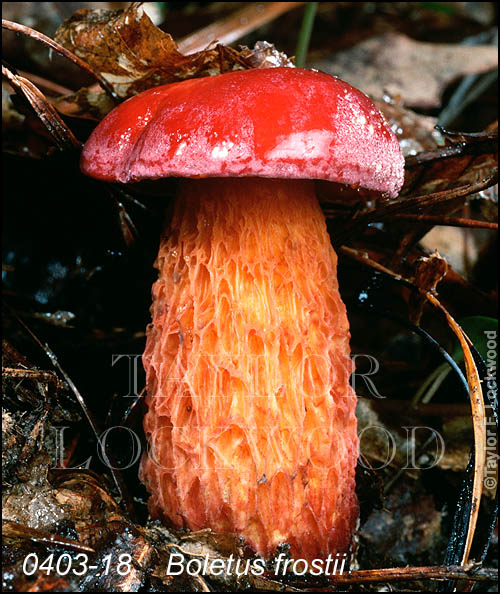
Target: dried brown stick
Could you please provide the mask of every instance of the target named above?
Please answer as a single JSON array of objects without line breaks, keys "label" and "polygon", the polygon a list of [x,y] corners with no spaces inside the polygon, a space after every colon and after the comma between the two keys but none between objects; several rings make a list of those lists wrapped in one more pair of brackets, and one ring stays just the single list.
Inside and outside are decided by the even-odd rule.
[{"label": "dried brown stick", "polygon": [[[410,169],[419,165],[444,159],[469,155],[477,155],[479,152],[472,143],[468,144],[459,143],[428,151],[423,151],[415,155],[412,155],[405,158],[405,168]],[[489,145],[491,142],[491,152],[495,151],[493,143],[498,135],[486,135],[480,138]]]},{"label": "dried brown stick", "polygon": [[[464,566],[435,566],[392,568],[363,570],[328,577],[335,584],[355,584],[376,582],[410,581],[422,579],[444,580],[455,579],[465,579],[479,582],[486,581],[496,581],[498,578],[498,570],[491,568],[478,568],[473,564],[468,564]],[[316,589],[313,591],[332,591],[329,589]]]},{"label": "dried brown stick", "polygon": [[341,246],[339,249],[340,252],[354,260],[364,265],[389,275],[398,280],[409,282],[402,276],[394,272],[388,268],[368,257],[368,253],[345,246]]},{"label": "dried brown stick", "polygon": [[54,372],[38,370],[39,369],[25,369],[19,368],[3,367],[2,372],[2,376],[11,378],[26,379],[36,380],[38,381],[55,383],[55,384],[60,386],[61,382]]},{"label": "dried brown stick", "polygon": [[181,39],[178,43],[178,50],[186,56],[203,50],[215,41],[221,44],[230,44],[259,27],[275,19],[285,13],[305,3],[301,2],[257,2],[251,3],[227,17],[209,25]]},{"label": "dried brown stick", "polygon": [[60,96],[69,95],[74,92],[70,89],[52,81],[41,76],[28,72],[21,70],[17,70],[18,74],[29,80],[38,87],[46,89],[49,92],[54,94],[54,96]]},{"label": "dried brown stick", "polygon": [[84,545],[74,540],[63,537],[59,535],[20,524],[14,521],[6,520],[2,520],[2,534],[3,538],[13,538],[27,540],[37,543],[54,546],[62,546],[68,549],[81,552],[92,553],[96,552],[92,548]]},{"label": "dried brown stick", "polygon": [[[380,220],[404,220],[431,223],[436,225],[493,230],[498,230],[498,223],[458,217],[453,217],[442,215],[430,215],[414,213],[401,213],[380,217]],[[344,212],[340,212],[333,209],[324,210],[326,218],[340,218],[350,216]],[[375,217],[374,221],[379,220]]]},{"label": "dried brown stick", "polygon": [[437,225],[448,226],[483,229],[494,230],[498,230],[498,223],[455,217],[435,215],[414,214],[407,213],[403,214],[397,214],[387,217],[396,220],[400,220],[417,221],[433,223]]},{"label": "dried brown stick", "polygon": [[498,121],[494,121],[487,127],[485,131],[473,132],[468,132],[449,130],[444,127],[437,124],[435,128],[445,135],[454,138],[470,139],[475,142],[481,142],[484,140],[494,139],[498,138]]},{"label": "dried brown stick", "polygon": [[472,502],[466,541],[462,563],[466,563],[468,560],[478,518],[486,459],[486,414],[480,378],[477,369],[470,347],[473,344],[460,326],[453,318],[432,292],[426,292],[425,295],[428,301],[443,313],[450,327],[458,339],[463,350],[471,404],[475,446],[474,465],[474,477],[472,491]]},{"label": "dried brown stick", "polygon": [[[389,215],[379,218],[385,220],[400,220],[417,221],[431,223],[436,225],[483,229],[494,230],[498,230],[498,223],[462,218],[437,215],[431,215],[412,213],[405,213],[403,214],[397,214]],[[347,217],[346,213],[341,213],[332,209],[327,209],[325,213],[326,218],[334,218]]]},{"label": "dried brown stick", "polygon": [[2,20],[2,28],[26,35],[41,42],[90,74],[97,80],[100,85],[114,100],[119,100],[110,83],[98,73],[93,70],[87,63],[67,49],[47,36],[36,30],[24,25],[3,19]]},{"label": "dried brown stick", "polygon": [[498,182],[498,171],[496,168],[493,173],[487,177],[477,182],[467,184],[454,188],[417,196],[407,197],[402,197],[395,201],[389,202],[369,211],[363,211],[354,215],[349,222],[346,222],[343,229],[338,232],[335,238],[335,246],[342,245],[355,229],[377,220],[416,209],[421,209],[426,207],[431,208],[439,204],[445,203],[458,198],[466,197],[486,189],[494,185]]},{"label": "dried brown stick", "polygon": [[54,140],[57,146],[62,150],[81,149],[81,144],[74,135],[55,109],[46,98],[42,92],[29,80],[21,76],[17,75],[4,65],[2,65],[2,74],[17,93],[26,98]]},{"label": "dried brown stick", "polygon": [[366,214],[361,215],[358,220],[367,216],[385,216],[389,214],[395,214],[400,212],[409,210],[413,207],[420,208],[426,206],[431,206],[452,200],[456,198],[465,197],[477,193],[490,187],[498,183],[498,172],[496,169],[491,175],[479,181],[454,188],[423,195],[410,197],[401,197],[397,202],[392,202]]},{"label": "dried brown stick", "polygon": [[[430,162],[445,159],[449,157],[476,154],[479,152],[484,153],[485,146],[489,147],[489,151],[493,153],[497,151],[498,131],[494,124],[487,131],[476,133],[469,133],[449,131],[439,126],[435,127],[445,135],[458,139],[463,141],[426,151],[423,151],[415,155],[410,155],[405,158],[405,167],[408,169],[419,165],[426,162]],[[481,148],[477,149],[478,145]]]}]

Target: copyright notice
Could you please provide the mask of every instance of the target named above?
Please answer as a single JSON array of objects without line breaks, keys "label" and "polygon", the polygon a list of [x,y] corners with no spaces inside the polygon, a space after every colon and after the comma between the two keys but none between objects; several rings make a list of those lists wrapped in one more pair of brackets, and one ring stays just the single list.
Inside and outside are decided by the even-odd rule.
[{"label": "copyright notice", "polygon": [[498,460],[497,449],[498,441],[496,427],[496,422],[491,402],[495,402],[497,391],[497,330],[485,331],[487,349],[486,360],[487,374],[483,384],[483,388],[486,394],[486,403],[485,407],[486,411],[485,421],[486,435],[486,461],[484,469],[483,482],[484,487],[489,490],[494,490],[497,485],[497,470]]}]

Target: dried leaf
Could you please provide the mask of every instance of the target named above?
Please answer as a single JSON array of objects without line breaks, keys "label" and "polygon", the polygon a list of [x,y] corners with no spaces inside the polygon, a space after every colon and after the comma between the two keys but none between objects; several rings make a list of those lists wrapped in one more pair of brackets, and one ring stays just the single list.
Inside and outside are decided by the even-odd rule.
[{"label": "dried leaf", "polygon": [[[271,44],[261,43],[252,51],[245,48],[239,52],[231,48],[219,45],[214,48],[185,56],[181,53],[172,37],[155,26],[148,17],[140,3],[132,3],[127,9],[118,11],[96,10],[79,10],[59,27],[55,37],[58,42],[84,60],[111,85],[119,98],[126,98],[151,87],[195,77],[210,75],[247,68],[292,65],[287,57],[277,52]],[[73,115],[89,115],[100,118],[108,112],[111,106],[95,96],[95,89],[82,89],[74,96],[64,98],[65,106],[61,106],[65,113]],[[68,104],[74,103],[80,108],[71,110]]]},{"label": "dried leaf", "polygon": [[397,220],[397,215],[449,216],[468,203],[472,196],[482,199],[482,192],[495,185],[498,181],[497,146],[494,141],[495,133],[468,135],[453,133],[453,141],[446,146],[412,156],[406,158],[405,184],[397,199],[388,202],[372,196],[364,197],[360,191],[356,201],[351,201],[350,208],[340,192],[330,201],[337,206],[326,212],[332,220],[332,230],[335,243],[339,245],[356,232],[364,231],[370,223],[388,221],[384,224],[385,242],[391,237],[397,247],[392,259],[392,266],[397,266],[415,244],[433,228],[438,222],[432,219],[412,220]]},{"label": "dried leaf", "polygon": [[434,251],[438,251],[445,256],[450,267],[463,276],[467,276],[467,272],[470,267],[469,262],[473,263],[477,260],[478,254],[478,250],[471,243],[467,231],[461,228],[449,227],[445,227],[438,225],[431,228],[428,223],[417,223],[414,233],[418,231],[421,236],[419,243],[424,249],[430,252]]},{"label": "dried leaf", "polygon": [[183,550],[193,555],[205,556],[204,555],[215,556],[222,554],[227,557],[232,554],[239,556],[243,555],[244,544],[242,540],[235,535],[229,534],[216,533],[210,530],[201,530],[185,534],[180,534],[179,539]]},{"label": "dried leaf", "polygon": [[437,148],[445,143],[444,137],[440,130],[436,129],[437,119],[430,116],[426,116],[417,113],[403,106],[403,101],[397,101],[386,96],[384,99],[375,99],[374,103],[384,115],[398,139],[404,156],[408,157],[424,151],[429,151]]},{"label": "dried leaf", "polygon": [[[2,36],[2,55],[7,62],[17,67],[23,64],[26,69],[39,74],[46,75],[51,79],[72,89],[77,89],[82,83],[82,72],[71,65],[66,58],[59,57],[55,52],[49,52],[43,44],[36,41],[30,36],[5,33]],[[20,24],[31,27],[44,35],[52,35],[63,19],[70,17],[76,9],[97,4],[90,2],[82,2],[78,3],[68,2],[64,3],[52,2],[2,2],[2,18]],[[110,3],[104,2],[98,4],[102,9],[112,5],[115,9],[128,3]],[[34,83],[40,86],[34,79]]]},{"label": "dried leaf", "polygon": [[153,24],[139,3],[132,3],[127,9],[115,11],[81,9],[60,25],[55,34],[55,40],[87,62],[94,71],[100,72],[107,81],[112,84],[118,96],[122,98],[159,83],[160,72],[170,69],[173,60],[178,59],[176,45],[171,36],[163,32]]},{"label": "dried leaf", "polygon": [[241,55],[248,63],[250,67],[255,68],[282,67],[294,67],[293,61],[284,53],[277,50],[274,45],[266,41],[257,41],[255,44],[253,49],[251,50],[246,47],[241,47]]},{"label": "dried leaf", "polygon": [[[114,537],[108,545],[102,548],[93,560],[92,565],[96,565],[97,569],[87,573],[81,582],[79,590],[83,592],[138,592],[144,584],[146,577],[146,571],[155,555],[154,550],[139,531],[131,526],[123,524],[121,530],[117,530]],[[120,567],[121,571],[109,571],[109,567],[116,568]],[[120,565],[124,560],[126,564]]]},{"label": "dried leaf", "polygon": [[96,78],[100,85],[105,90],[116,100],[112,87],[102,78],[98,72],[92,70],[87,63],[49,37],[44,35],[38,31],[23,25],[2,19],[2,28],[25,35],[37,41],[64,57],[68,61],[73,63]]},{"label": "dried leaf", "polygon": [[[448,137],[447,146],[407,157],[406,162],[405,183],[398,200],[403,210],[399,212],[424,214],[432,217],[438,215],[449,216],[459,211],[473,199],[487,202],[488,190],[496,185],[498,176],[497,147],[496,133],[484,133],[472,135],[452,134],[444,132]],[[404,251],[427,235],[436,223],[431,220],[425,220],[408,222],[392,220],[390,225],[391,233],[404,237]],[[450,228],[439,233],[439,243],[429,237],[429,249],[438,249],[448,256],[456,252],[457,247],[463,245],[463,232]],[[461,255],[450,263],[459,270],[463,270]],[[451,251],[440,240],[456,248]],[[384,210],[384,205],[375,213],[380,216]],[[498,211],[496,206],[492,210]],[[493,213],[491,218],[496,218]]]},{"label": "dried leaf", "polygon": [[417,194],[421,195],[453,188],[470,183],[475,183],[493,173],[498,167],[498,132],[488,132],[471,135],[458,132],[451,133],[444,131],[448,138],[447,146],[406,158],[406,165],[405,184],[399,196],[405,197]]},{"label": "dried leaf", "polygon": [[[445,277],[448,270],[448,265],[446,260],[436,251],[427,257],[422,257],[417,260],[415,264],[415,270],[414,281],[415,285],[425,292],[430,291],[434,293],[439,282]],[[420,294],[413,293],[410,299],[410,321],[415,324],[419,325],[425,302],[425,298]]]},{"label": "dried leaf", "polygon": [[340,77],[367,94],[380,99],[387,93],[393,96],[402,96],[407,106],[423,108],[440,107],[442,94],[446,86],[465,75],[481,73],[494,69],[498,64],[497,48],[492,45],[472,46],[414,41],[405,35],[393,32],[380,36],[374,37],[335,55],[333,59],[316,62],[315,67]]}]

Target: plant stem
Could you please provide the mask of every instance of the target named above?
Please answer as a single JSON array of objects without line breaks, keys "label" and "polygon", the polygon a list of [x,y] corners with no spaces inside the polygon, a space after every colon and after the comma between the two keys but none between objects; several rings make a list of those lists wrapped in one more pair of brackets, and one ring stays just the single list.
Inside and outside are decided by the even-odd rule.
[{"label": "plant stem", "polygon": [[306,62],[307,53],[314,23],[315,16],[317,11],[318,2],[307,2],[306,5],[300,31],[299,34],[297,46],[295,54],[295,63],[297,67],[304,67]]}]

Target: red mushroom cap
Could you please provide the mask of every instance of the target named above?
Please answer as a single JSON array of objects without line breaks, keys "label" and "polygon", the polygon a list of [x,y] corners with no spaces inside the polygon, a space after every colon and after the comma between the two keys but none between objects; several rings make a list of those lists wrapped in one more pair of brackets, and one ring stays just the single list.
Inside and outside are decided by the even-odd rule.
[{"label": "red mushroom cap", "polygon": [[83,150],[81,168],[84,173],[103,180],[125,182],[173,176],[186,177],[228,177],[247,176],[321,179],[358,186],[395,196],[403,184],[404,162],[398,142],[383,116],[368,97],[342,80],[320,72],[290,68],[273,68],[231,72],[217,76],[189,80],[150,89],[126,101],[110,113],[94,130]]}]

